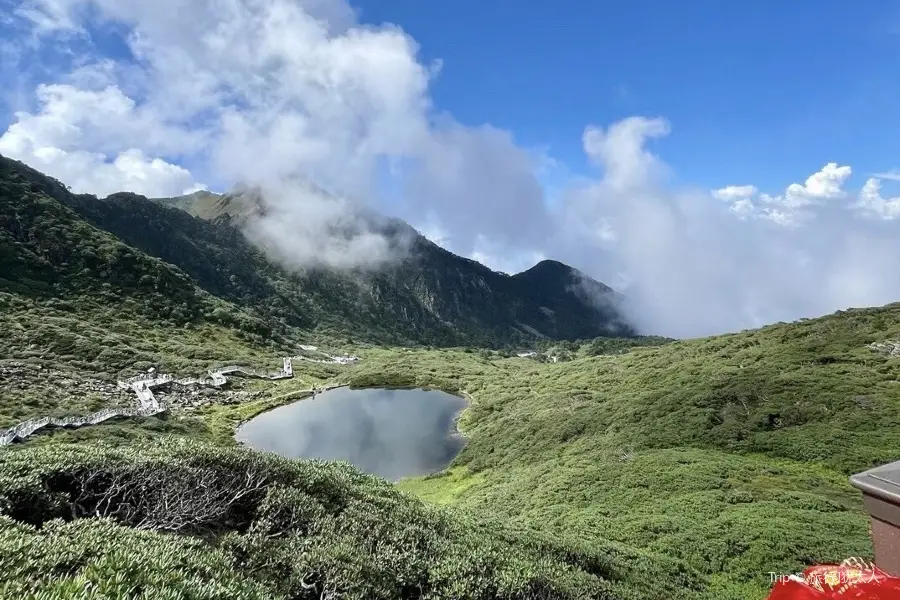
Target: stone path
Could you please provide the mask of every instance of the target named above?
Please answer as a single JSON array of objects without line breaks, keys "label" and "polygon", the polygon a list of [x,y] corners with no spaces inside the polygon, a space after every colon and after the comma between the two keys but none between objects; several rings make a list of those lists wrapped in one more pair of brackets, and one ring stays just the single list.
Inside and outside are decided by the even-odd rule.
[{"label": "stone path", "polygon": [[[293,378],[292,359],[312,360],[305,357],[283,357],[282,371],[266,373],[250,368],[235,365],[208,371],[208,378],[185,378],[177,379],[171,374],[157,375],[147,374],[141,375],[117,382],[120,388],[133,390],[137,396],[138,406],[134,408],[108,408],[85,416],[55,417],[46,417],[28,420],[6,430],[0,430],[0,446],[8,445],[18,440],[22,440],[45,427],[65,427],[74,428],[97,424],[116,417],[151,416],[167,411],[167,407],[158,401],[153,393],[153,388],[174,383],[178,385],[187,386],[196,385],[218,387],[225,385],[228,381],[226,375],[239,373],[245,376],[274,380]],[[330,357],[331,361],[312,361],[345,364],[359,360],[355,357]]]}]

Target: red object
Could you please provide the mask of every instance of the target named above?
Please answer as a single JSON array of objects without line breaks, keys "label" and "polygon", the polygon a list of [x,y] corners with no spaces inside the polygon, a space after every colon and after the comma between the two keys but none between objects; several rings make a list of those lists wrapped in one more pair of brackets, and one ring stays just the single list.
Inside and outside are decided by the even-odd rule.
[{"label": "red object", "polygon": [[877,567],[855,559],[849,559],[840,565],[820,565],[807,568],[802,574],[778,578],[767,600],[900,600],[900,578],[891,576]]}]

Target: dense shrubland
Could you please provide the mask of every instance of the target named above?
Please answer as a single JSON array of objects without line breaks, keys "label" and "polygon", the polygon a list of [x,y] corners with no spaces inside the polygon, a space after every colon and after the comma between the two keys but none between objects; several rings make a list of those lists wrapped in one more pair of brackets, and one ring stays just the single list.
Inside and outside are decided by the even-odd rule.
[{"label": "dense shrubland", "polygon": [[559,535],[577,533],[590,540],[613,540],[679,558],[710,577],[711,598],[763,598],[771,583],[769,572],[795,572],[807,564],[835,561],[854,555],[871,556],[871,544],[860,494],[849,485],[848,474],[900,458],[900,358],[870,345],[900,339],[900,303],[879,308],[851,310],[820,318],[716,337],[667,343],[655,348],[635,348],[621,355],[580,358],[560,364],[539,364],[530,358],[484,358],[476,353],[438,351],[367,356],[355,370],[359,377],[390,371],[422,382],[433,375],[471,393],[476,400],[460,421],[469,441],[449,474],[401,483],[402,487],[439,502],[447,501],[478,514],[488,511],[509,521],[532,524]]},{"label": "dense shrubland", "polygon": [[[554,546],[569,566],[606,558],[613,566],[604,579],[617,583],[616,594],[638,598],[678,597],[653,586],[676,583],[681,595],[721,599],[762,598],[770,584],[770,572],[794,572],[807,564],[872,553],[860,495],[847,484],[847,474],[897,458],[900,436],[900,359],[869,345],[900,338],[900,305],[889,305],[731,335],[638,348],[621,355],[582,357],[555,365],[479,352],[358,348],[363,359],[357,366],[318,373],[316,378],[359,385],[430,386],[473,393],[475,402],[461,420],[469,443],[448,474],[405,482],[400,486],[432,501],[454,504],[453,523],[484,533],[485,514],[497,520],[489,539],[524,545],[542,536],[563,541]],[[150,427],[146,424],[104,426],[64,435],[60,439],[115,440],[128,444],[134,438],[165,434],[227,441],[227,430],[213,434],[211,423],[236,423],[223,413],[211,412]],[[227,337],[203,337],[188,328],[182,338],[164,330],[148,333],[147,350],[183,348],[199,357],[216,357],[226,341],[263,365],[273,356]],[[208,529],[195,532],[216,562],[225,548],[216,540],[247,536],[252,529],[218,532]],[[157,531],[138,534],[133,526],[116,525],[118,534],[148,544],[189,544],[184,536],[170,539]],[[40,539],[56,528],[100,527],[76,522],[63,525],[46,522],[40,530],[21,530],[36,544],[64,543]],[[233,574],[220,580],[263,586],[261,595],[283,593]],[[144,578],[160,577],[164,565],[149,562]],[[0,473],[24,472],[20,463],[4,462]],[[356,556],[348,551],[340,558],[356,566]],[[41,437],[26,445],[49,443],[55,436]],[[395,505],[390,514],[407,516]],[[339,540],[343,530],[328,529]],[[57,505],[53,516],[66,517]],[[45,461],[39,454],[28,461]]]},{"label": "dense shrubland", "polygon": [[173,440],[130,447],[67,445],[20,449],[0,454],[0,572],[4,573],[0,596],[48,598],[356,598],[361,599],[432,598],[590,598],[681,597],[700,587],[702,580],[678,562],[602,544],[585,545],[550,539],[431,507],[401,493],[386,482],[363,474],[346,465],[291,461],[240,449],[227,449]]}]

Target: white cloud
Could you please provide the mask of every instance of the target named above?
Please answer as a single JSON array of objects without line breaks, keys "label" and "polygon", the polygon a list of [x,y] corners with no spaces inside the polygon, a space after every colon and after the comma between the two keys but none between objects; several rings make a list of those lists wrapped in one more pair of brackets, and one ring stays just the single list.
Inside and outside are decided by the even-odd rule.
[{"label": "white cloud", "polygon": [[526,253],[542,243],[547,233],[547,210],[544,204],[543,190],[535,174],[543,165],[540,159],[517,146],[509,133],[489,126],[470,128],[451,122],[434,131],[423,145],[414,166],[407,169],[405,215],[415,222],[436,221],[445,229],[451,231],[454,251],[469,256],[488,240],[495,247],[503,247],[509,254]]},{"label": "white cloud", "polygon": [[746,219],[753,216],[756,209],[754,202],[759,190],[753,185],[732,185],[721,188],[712,191],[713,198],[730,204],[730,210],[737,216],[742,219]]},{"label": "white cloud", "polygon": [[216,135],[209,150],[214,172],[238,179],[268,181],[306,172],[329,188],[362,196],[370,190],[379,156],[402,156],[414,151],[427,135],[428,85],[430,70],[416,60],[416,43],[397,28],[352,27],[352,13],[344,2],[302,2],[279,0],[231,2],[167,0],[154,4],[100,0],[94,4],[108,17],[131,26],[130,48],[145,63],[143,88],[144,104],[163,114],[177,114],[184,120],[206,119]]},{"label": "white cloud", "polygon": [[713,198],[730,203],[732,212],[742,219],[755,218],[767,220],[784,227],[795,227],[811,216],[810,209],[822,205],[825,201],[847,198],[842,186],[852,173],[851,167],[828,163],[819,171],[808,177],[804,184],[791,183],[782,195],[774,196],[761,192],[754,185],[734,185],[721,188],[712,191]]},{"label": "white cloud", "polygon": [[34,28],[34,32],[39,35],[55,32],[67,32],[72,33],[81,32],[81,27],[77,24],[74,12],[74,3],[69,0],[24,0],[14,11],[15,15],[30,22]]},{"label": "white cloud", "polygon": [[885,220],[892,220],[900,217],[900,197],[885,199],[881,194],[881,181],[877,178],[869,178],[864,185],[859,194],[859,201],[855,206],[864,212],[872,214]]},{"label": "white cloud", "polygon": [[[42,110],[36,114],[21,112],[16,114],[16,120],[0,138],[0,153],[25,162],[65,182],[77,193],[90,192],[101,196],[120,191],[130,191],[150,196],[172,196],[201,187],[187,169],[144,153],[163,154],[174,149],[198,144],[195,135],[167,125],[151,112],[136,107],[134,102],[114,86],[97,91],[79,89],[69,85],[42,85],[35,91]],[[141,148],[131,147],[134,142],[140,143]]]},{"label": "white cloud", "polygon": [[[280,180],[264,184],[260,190],[265,208],[264,216],[250,218],[245,231],[249,239],[267,250],[270,255],[287,266],[302,269],[309,267],[323,267],[336,269],[376,268],[406,254],[413,237],[403,232],[390,236],[382,234],[376,224],[353,206],[347,199],[331,195],[303,181]],[[286,196],[291,198],[290,204],[283,201]]]},{"label": "white cloud", "polygon": [[[96,153],[109,152],[100,143],[139,139],[147,153],[201,157],[217,188],[237,181],[279,189],[267,200],[283,220],[311,219],[316,206],[303,190],[292,191],[286,184],[302,175],[360,204],[376,201],[375,185],[389,167],[406,197],[429,200],[405,202],[406,216],[417,223],[428,213],[453,233],[454,250],[471,256],[479,238],[492,240],[492,244],[527,253],[544,235],[543,192],[534,173],[542,158],[518,148],[508,133],[489,127],[465,127],[448,116],[435,118],[427,88],[438,66],[421,64],[416,43],[399,28],[358,26],[351,8],[341,1],[237,0],[227,2],[166,0],[156,3],[78,0],[70,3],[67,19],[89,4],[105,17],[131,28],[128,43],[141,65],[121,64],[111,69],[107,60],[83,71],[78,80],[96,83],[110,78],[120,86],[106,89],[103,99],[111,105],[99,120],[109,127],[74,127],[67,135]],[[43,99],[46,119],[21,114],[18,129],[31,131],[73,121]],[[152,148],[152,128],[143,124],[128,128],[114,122],[119,114],[146,115],[146,124],[171,125],[157,137],[171,142],[169,147]],[[333,206],[322,206],[322,216],[337,219]],[[308,256],[306,242],[296,244],[297,255]],[[282,255],[289,254],[292,242],[285,244]],[[278,231],[282,223],[273,223],[270,231]]]},{"label": "white cloud", "polygon": [[728,202],[735,202],[752,198],[758,194],[758,189],[752,185],[744,185],[738,186],[732,185],[712,191],[713,196],[720,200]]},{"label": "white cloud", "polygon": [[839,166],[835,163],[828,163],[818,172],[810,176],[803,185],[794,183],[788,186],[783,199],[771,199],[777,203],[782,203],[786,208],[795,209],[801,208],[827,200],[841,197],[844,193],[841,187],[853,172],[850,166]]},{"label": "white cloud", "polygon": [[[140,149],[131,149],[118,154],[112,161],[108,161],[106,156],[84,151],[67,152],[55,147],[34,148],[26,163],[64,182],[76,193],[92,193],[101,197],[125,190],[151,197],[168,197],[191,193],[205,187],[197,183],[187,170],[157,158],[149,158]],[[8,156],[16,156],[8,151],[0,138],[0,152]]]},{"label": "white cloud", "polygon": [[156,154],[178,153],[201,146],[201,136],[185,129],[167,124],[162,116],[145,106],[139,107],[116,86],[109,86],[99,90],[80,89],[70,85],[40,85],[35,92],[42,111],[38,114],[16,113],[17,121],[11,125],[3,137],[15,140],[8,142],[11,147],[39,147],[54,146],[66,150],[73,148],[88,148],[102,153],[118,152],[139,141],[144,151]]},{"label": "white cloud", "polygon": [[650,140],[668,135],[670,131],[670,124],[663,118],[630,117],[616,123],[605,130],[592,126],[586,127],[582,140],[585,153],[592,162],[604,169],[604,180],[608,185],[621,189],[640,183],[644,184],[658,179],[667,172],[662,162],[645,148],[646,143]]},{"label": "white cloud", "polygon": [[489,267],[493,270],[509,274],[514,274],[528,269],[548,257],[542,251],[526,251],[512,252],[505,246],[480,235],[475,243],[475,249],[468,257]]},{"label": "white cloud", "polygon": [[879,179],[885,179],[895,181],[900,181],[900,170],[894,169],[886,172],[876,173],[872,176]]},{"label": "white cloud", "polygon": [[[897,200],[881,197],[879,176],[868,182],[855,202],[845,190],[852,168],[835,162],[775,195],[745,183],[713,190],[673,189],[667,164],[651,150],[653,141],[671,133],[664,118],[631,117],[605,127],[585,127],[582,148],[597,174],[553,182],[558,191],[550,209],[540,179],[554,160],[545,153],[519,147],[511,133],[486,125],[469,127],[435,111],[428,91],[439,65],[421,62],[416,42],[396,26],[361,26],[347,2],[336,0],[33,0],[26,7],[42,11],[35,31],[52,43],[57,32],[82,32],[85,17],[100,15],[128,31],[126,41],[137,62],[92,55],[65,79],[38,89],[38,107],[21,114],[0,140],[0,151],[17,155],[79,189],[103,193],[122,188],[158,196],[197,184],[186,165],[217,189],[239,181],[263,184],[269,216],[254,223],[248,233],[288,265],[375,266],[396,256],[398,247],[358,215],[361,204],[402,216],[459,252],[506,271],[518,270],[545,256],[563,260],[607,283],[627,282],[635,318],[646,331],[679,336],[713,333],[825,313],[852,305],[880,304],[900,298],[900,285],[891,260],[900,250],[900,241],[888,220],[897,216]],[[336,200],[301,182],[306,177],[339,194]]]},{"label": "white cloud", "polygon": [[[900,251],[900,240],[893,229],[854,217],[850,200],[841,188],[851,171],[832,162],[801,185],[791,185],[781,198],[761,194],[755,185],[730,186],[712,191],[670,189],[661,176],[667,167],[646,149],[647,132],[668,132],[659,124],[633,120],[630,125],[619,124],[586,138],[585,151],[597,164],[601,175],[571,191],[564,201],[567,225],[548,254],[571,263],[603,281],[613,282],[624,273],[630,285],[622,290],[631,300],[632,316],[644,331],[679,336],[703,335],[826,313],[851,306],[883,304],[900,298],[900,280],[893,275],[892,257]],[[617,233],[613,244],[595,234],[602,219]],[[796,201],[783,202],[787,196],[809,200],[798,209]],[[873,253],[864,252],[870,240]],[[597,139],[605,140],[599,153]],[[739,219],[740,214],[754,218]]]}]

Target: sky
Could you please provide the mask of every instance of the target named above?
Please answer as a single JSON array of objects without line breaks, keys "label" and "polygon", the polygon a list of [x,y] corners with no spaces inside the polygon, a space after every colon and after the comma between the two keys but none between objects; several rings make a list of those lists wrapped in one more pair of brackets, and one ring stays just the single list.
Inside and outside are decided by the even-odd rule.
[{"label": "sky", "polygon": [[[239,182],[261,187],[272,211],[253,230],[288,267],[316,261],[338,268],[379,265],[393,258],[390,244],[356,217],[360,205],[403,218],[442,246],[506,272],[517,272],[546,257],[561,260],[627,294],[632,318],[644,332],[690,338],[900,300],[900,279],[892,258],[900,254],[900,162],[894,141],[898,139],[900,4],[896,0],[732,3],[713,0],[525,3],[508,0],[155,0],[0,0],[0,154],[22,160],[80,191],[104,196],[119,190],[164,197],[204,189],[226,191]],[[355,238],[338,244],[327,233],[349,222]]]}]

